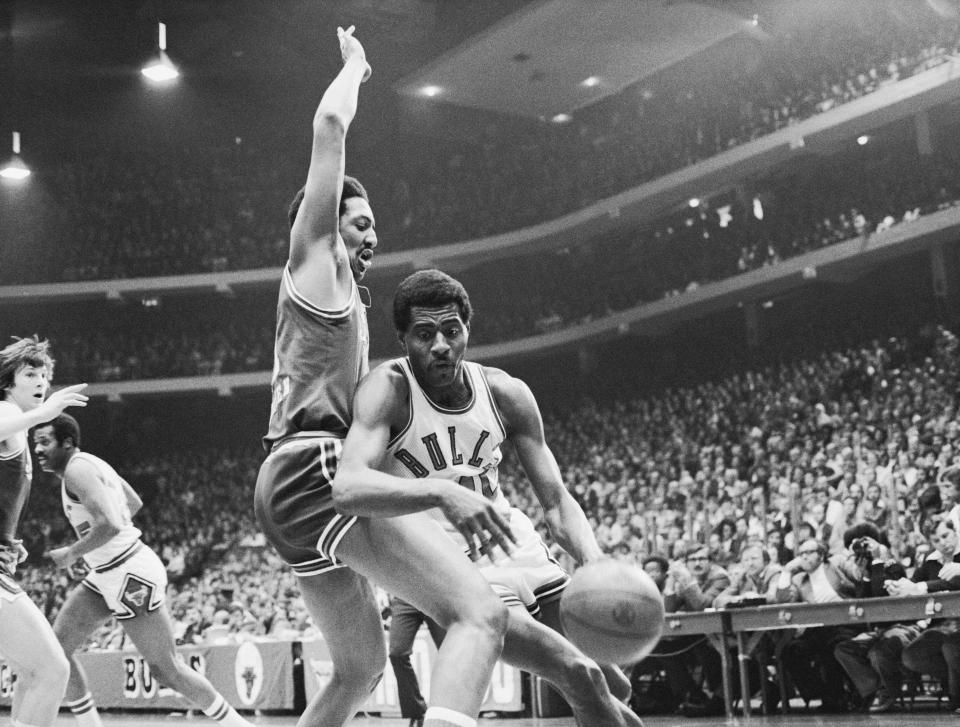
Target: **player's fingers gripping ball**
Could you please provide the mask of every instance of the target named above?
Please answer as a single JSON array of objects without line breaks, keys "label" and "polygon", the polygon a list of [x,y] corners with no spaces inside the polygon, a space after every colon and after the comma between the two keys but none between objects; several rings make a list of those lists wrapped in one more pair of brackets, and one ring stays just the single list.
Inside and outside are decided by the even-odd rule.
[{"label": "player's fingers gripping ball", "polygon": [[640,660],[652,650],[660,638],[664,622],[664,608],[662,596],[653,580],[640,568],[623,562],[610,559],[588,564],[576,570],[563,594],[560,604],[560,617],[566,636],[587,655],[599,662],[611,664],[632,664]]}]

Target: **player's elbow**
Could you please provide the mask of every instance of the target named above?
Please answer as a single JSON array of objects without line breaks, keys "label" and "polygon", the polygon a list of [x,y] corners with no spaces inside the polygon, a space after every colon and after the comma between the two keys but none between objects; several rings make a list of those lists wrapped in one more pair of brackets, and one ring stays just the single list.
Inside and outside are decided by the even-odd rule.
[{"label": "player's elbow", "polygon": [[347,515],[356,515],[357,500],[354,496],[354,489],[350,485],[351,475],[338,473],[335,477],[331,484],[332,501],[336,510],[342,514]]},{"label": "player's elbow", "polygon": [[349,122],[343,115],[335,110],[320,108],[315,115],[313,124],[314,138],[319,141],[326,141],[343,139],[346,135],[346,133]]}]

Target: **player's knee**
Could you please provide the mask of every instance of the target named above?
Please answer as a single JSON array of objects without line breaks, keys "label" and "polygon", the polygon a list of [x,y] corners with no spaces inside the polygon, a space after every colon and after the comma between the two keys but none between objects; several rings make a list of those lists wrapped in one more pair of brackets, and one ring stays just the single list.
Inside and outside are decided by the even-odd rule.
[{"label": "player's knee", "polygon": [[334,660],[333,678],[339,682],[345,688],[363,695],[372,692],[383,678],[385,667],[385,656],[378,650],[375,654],[363,653],[354,654]]},{"label": "player's knee", "polygon": [[508,610],[501,600],[491,593],[489,597],[475,604],[471,620],[473,626],[486,633],[493,639],[501,643],[506,633],[509,620]]},{"label": "player's knee", "polygon": [[70,675],[70,662],[61,650],[56,653],[51,654],[35,672],[35,676],[39,681],[45,685],[49,685],[51,689],[65,689]]},{"label": "player's knee", "polygon": [[565,661],[564,677],[567,683],[577,689],[588,691],[592,694],[600,692],[606,684],[603,672],[595,661],[584,655]]}]

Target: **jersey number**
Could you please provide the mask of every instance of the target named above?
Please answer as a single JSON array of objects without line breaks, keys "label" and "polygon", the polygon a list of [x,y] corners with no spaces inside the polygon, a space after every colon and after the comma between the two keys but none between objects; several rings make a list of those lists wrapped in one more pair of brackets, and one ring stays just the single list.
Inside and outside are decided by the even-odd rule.
[{"label": "jersey number", "polygon": [[[485,472],[477,476],[461,476],[459,479],[459,485],[480,493],[488,499],[494,497],[495,491],[489,478]],[[476,480],[479,480],[480,487],[478,487]]]}]

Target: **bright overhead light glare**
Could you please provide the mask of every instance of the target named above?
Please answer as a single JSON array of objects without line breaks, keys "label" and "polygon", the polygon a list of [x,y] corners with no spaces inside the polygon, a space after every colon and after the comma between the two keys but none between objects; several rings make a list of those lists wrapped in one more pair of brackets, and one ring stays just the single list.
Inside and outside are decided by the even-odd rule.
[{"label": "bright overhead light glare", "polygon": [[14,181],[21,181],[30,176],[31,171],[20,157],[20,135],[17,130],[12,133],[12,150],[13,154],[7,165],[0,170],[0,177]]},{"label": "bright overhead light glare", "polygon": [[566,123],[571,120],[571,115],[564,113],[558,113],[551,118],[551,121],[558,124]]},{"label": "bright overhead light glare", "polygon": [[691,208],[695,208],[699,207],[701,202],[699,198],[695,197],[691,197],[688,203]]},{"label": "bright overhead light glare", "polygon": [[434,85],[428,85],[421,88],[421,93],[425,96],[432,98],[440,94],[442,91],[441,87]]},{"label": "bright overhead light glare", "polygon": [[759,26],[759,15],[754,13],[751,20],[751,24],[755,27]]},{"label": "bright overhead light glare", "polygon": [[599,78],[595,76],[590,76],[582,81],[581,85],[588,88],[597,86],[600,82]]},{"label": "bright overhead light glare", "polygon": [[5,168],[0,169],[0,177],[10,180],[19,181],[25,179],[31,175],[31,170],[25,166],[18,157],[13,157]]},{"label": "bright overhead light glare", "polygon": [[141,73],[151,81],[158,83],[170,81],[179,77],[180,73],[167,56],[165,52],[161,50],[158,59],[141,69]]},{"label": "bright overhead light glare", "polygon": [[176,67],[169,58],[166,53],[167,43],[166,24],[161,22],[158,25],[158,57],[150,63],[142,68],[141,72],[146,78],[155,83],[161,83],[171,81],[179,77],[180,73]]},{"label": "bright overhead light glare", "polygon": [[860,135],[857,139],[857,143],[862,146],[867,144],[868,143],[870,139],[869,135],[863,134],[865,135]]}]

